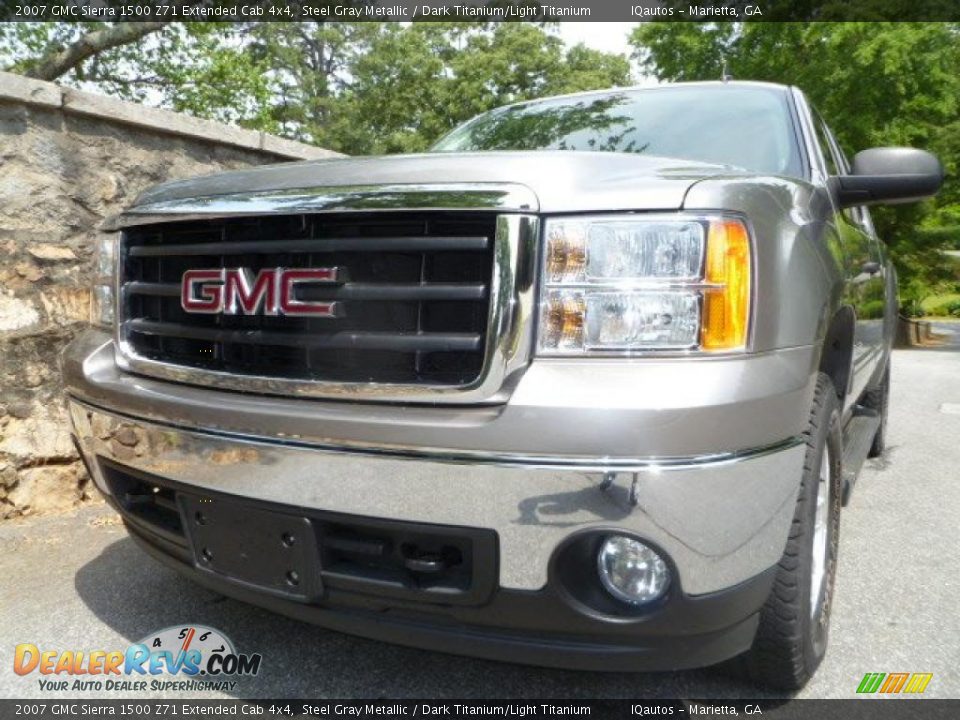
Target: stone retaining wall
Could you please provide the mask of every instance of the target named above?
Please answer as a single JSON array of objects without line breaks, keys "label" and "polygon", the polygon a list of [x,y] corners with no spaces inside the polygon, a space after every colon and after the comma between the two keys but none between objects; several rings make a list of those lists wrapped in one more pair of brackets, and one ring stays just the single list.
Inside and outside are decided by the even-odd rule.
[{"label": "stone retaining wall", "polygon": [[146,187],[163,181],[251,165],[334,156],[333,152],[268,135],[82,92],[0,72],[0,347],[0,518],[68,508],[88,497],[87,479],[70,441],[59,380],[58,357],[61,348],[80,330],[87,319],[93,243],[97,225],[105,216],[118,212]]}]

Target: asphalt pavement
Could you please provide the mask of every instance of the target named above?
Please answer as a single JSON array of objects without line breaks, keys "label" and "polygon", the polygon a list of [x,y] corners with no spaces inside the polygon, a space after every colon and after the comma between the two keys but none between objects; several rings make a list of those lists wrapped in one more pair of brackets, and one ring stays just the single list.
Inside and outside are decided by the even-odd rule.
[{"label": "asphalt pavement", "polygon": [[[197,623],[218,628],[233,640],[238,651],[263,654],[261,674],[241,681],[233,694],[201,693],[191,697],[428,698],[500,697],[523,698],[760,698],[765,694],[716,670],[650,674],[568,672],[486,661],[415,650],[347,636],[291,620],[208,592],[147,557],[128,539],[116,516],[101,504],[66,515],[0,523],[0,609],[0,698],[104,697],[102,692],[51,694],[40,691],[36,673],[25,678],[12,673],[14,645],[27,642],[58,650],[120,649],[154,631],[173,625]],[[933,672],[926,696],[960,698],[960,344],[959,324],[937,327],[947,335],[942,348],[894,351],[888,454],[867,464],[841,522],[840,564],[829,652],[817,675],[798,696],[851,698],[866,672]]]}]

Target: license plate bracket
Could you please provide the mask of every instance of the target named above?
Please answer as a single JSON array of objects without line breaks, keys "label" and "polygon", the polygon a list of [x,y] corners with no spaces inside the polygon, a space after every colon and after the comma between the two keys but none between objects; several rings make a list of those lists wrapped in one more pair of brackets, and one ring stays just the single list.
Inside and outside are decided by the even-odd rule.
[{"label": "license plate bracket", "polygon": [[179,497],[185,518],[196,567],[241,585],[245,585],[280,596],[307,602],[319,598],[323,591],[320,568],[320,560],[315,531],[309,518],[253,507],[244,502],[220,497],[181,493]]}]

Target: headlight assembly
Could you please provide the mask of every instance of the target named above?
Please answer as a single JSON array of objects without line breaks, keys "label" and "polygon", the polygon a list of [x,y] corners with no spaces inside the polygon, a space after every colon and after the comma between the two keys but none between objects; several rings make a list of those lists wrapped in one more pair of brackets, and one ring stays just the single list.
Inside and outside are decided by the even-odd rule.
[{"label": "headlight assembly", "polygon": [[729,351],[743,349],[747,343],[751,289],[751,253],[749,233],[741,220],[720,216],[677,216],[604,216],[549,219],[546,223],[546,243],[541,296],[538,350],[541,355],[574,355],[644,351]]}]

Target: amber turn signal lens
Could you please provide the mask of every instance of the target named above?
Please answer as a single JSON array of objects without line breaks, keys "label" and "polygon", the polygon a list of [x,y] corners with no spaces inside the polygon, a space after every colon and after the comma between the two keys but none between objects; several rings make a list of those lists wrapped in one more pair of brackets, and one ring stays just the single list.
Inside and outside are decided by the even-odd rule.
[{"label": "amber turn signal lens", "polygon": [[553,293],[548,297],[543,316],[544,324],[543,338],[545,346],[553,348],[560,348],[577,347],[582,345],[585,308],[582,295],[578,293]]},{"label": "amber turn signal lens", "polygon": [[705,282],[711,287],[704,292],[702,323],[701,348],[707,351],[720,351],[738,349],[746,345],[749,321],[751,286],[751,260],[749,236],[743,223],[739,220],[723,219],[710,221],[706,255]]}]

